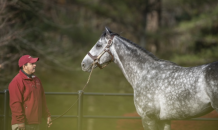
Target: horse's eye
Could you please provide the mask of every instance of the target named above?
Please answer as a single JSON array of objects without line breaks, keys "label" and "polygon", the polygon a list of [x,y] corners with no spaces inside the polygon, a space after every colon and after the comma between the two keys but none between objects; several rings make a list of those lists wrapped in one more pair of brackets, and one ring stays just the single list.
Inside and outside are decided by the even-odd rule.
[{"label": "horse's eye", "polygon": [[99,44],[95,45],[98,47],[102,47],[103,46]]}]

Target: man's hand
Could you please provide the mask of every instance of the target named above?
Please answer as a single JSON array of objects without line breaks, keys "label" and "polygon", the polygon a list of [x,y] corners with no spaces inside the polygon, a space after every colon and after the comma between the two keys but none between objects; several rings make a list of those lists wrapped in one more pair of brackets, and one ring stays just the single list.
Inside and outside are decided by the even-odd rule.
[{"label": "man's hand", "polygon": [[18,125],[18,130],[25,130],[25,124],[23,123],[19,124]]},{"label": "man's hand", "polygon": [[51,117],[48,117],[47,120],[47,124],[49,128],[52,124],[52,122]]}]

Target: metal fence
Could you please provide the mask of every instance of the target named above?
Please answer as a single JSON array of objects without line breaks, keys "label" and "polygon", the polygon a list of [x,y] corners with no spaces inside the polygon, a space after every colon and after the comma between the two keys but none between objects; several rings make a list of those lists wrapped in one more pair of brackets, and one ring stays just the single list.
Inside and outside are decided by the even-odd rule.
[{"label": "metal fence", "polygon": [[[78,96],[77,109],[77,115],[66,115],[61,117],[77,118],[77,130],[82,130],[83,118],[94,118],[111,119],[142,119],[139,117],[115,116],[107,116],[83,115],[83,97],[86,96],[133,96],[133,94],[129,94],[111,93],[94,93],[84,92],[81,90],[77,91],[79,92],[45,92],[46,95],[76,95]],[[0,118],[3,118],[3,130],[9,130],[8,127],[10,121],[9,120],[11,117],[11,115],[9,115],[9,109],[10,111],[9,104],[9,92],[6,88],[3,92],[0,92],[0,94],[3,94],[4,96],[4,106],[3,115],[0,115]],[[188,120],[203,121],[218,121],[218,118],[193,118]],[[50,117],[59,117],[59,115],[53,115]]]}]

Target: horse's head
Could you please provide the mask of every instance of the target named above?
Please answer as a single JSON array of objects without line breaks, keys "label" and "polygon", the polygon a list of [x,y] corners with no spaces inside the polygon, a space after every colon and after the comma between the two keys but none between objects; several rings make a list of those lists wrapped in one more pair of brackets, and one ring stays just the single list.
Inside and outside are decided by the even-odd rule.
[{"label": "horse's head", "polygon": [[112,61],[113,61],[113,56],[110,50],[110,49],[113,44],[113,38],[115,34],[111,32],[108,28],[105,28],[105,31],[97,42],[88,53],[84,58],[81,64],[82,70],[90,72],[94,63],[95,66],[93,67],[97,67],[102,68],[105,66],[102,66],[103,64],[108,63]]}]

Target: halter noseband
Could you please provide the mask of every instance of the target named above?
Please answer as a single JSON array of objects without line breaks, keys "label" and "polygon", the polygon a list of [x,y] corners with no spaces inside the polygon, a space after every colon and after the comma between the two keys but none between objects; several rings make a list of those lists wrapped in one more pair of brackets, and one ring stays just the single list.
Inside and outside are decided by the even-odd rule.
[{"label": "halter noseband", "polygon": [[[114,60],[114,57],[111,52],[109,48],[111,48],[109,47],[113,44],[113,40],[114,36],[115,35],[111,36],[111,39],[109,39],[107,45],[104,49],[98,56],[94,56],[89,52],[88,51],[88,55],[93,59],[95,64],[97,64],[97,66],[101,69],[102,69],[108,65],[108,64]],[[105,65],[103,66],[97,62],[99,61],[99,60],[105,52],[107,52],[111,55],[112,59]]]}]

